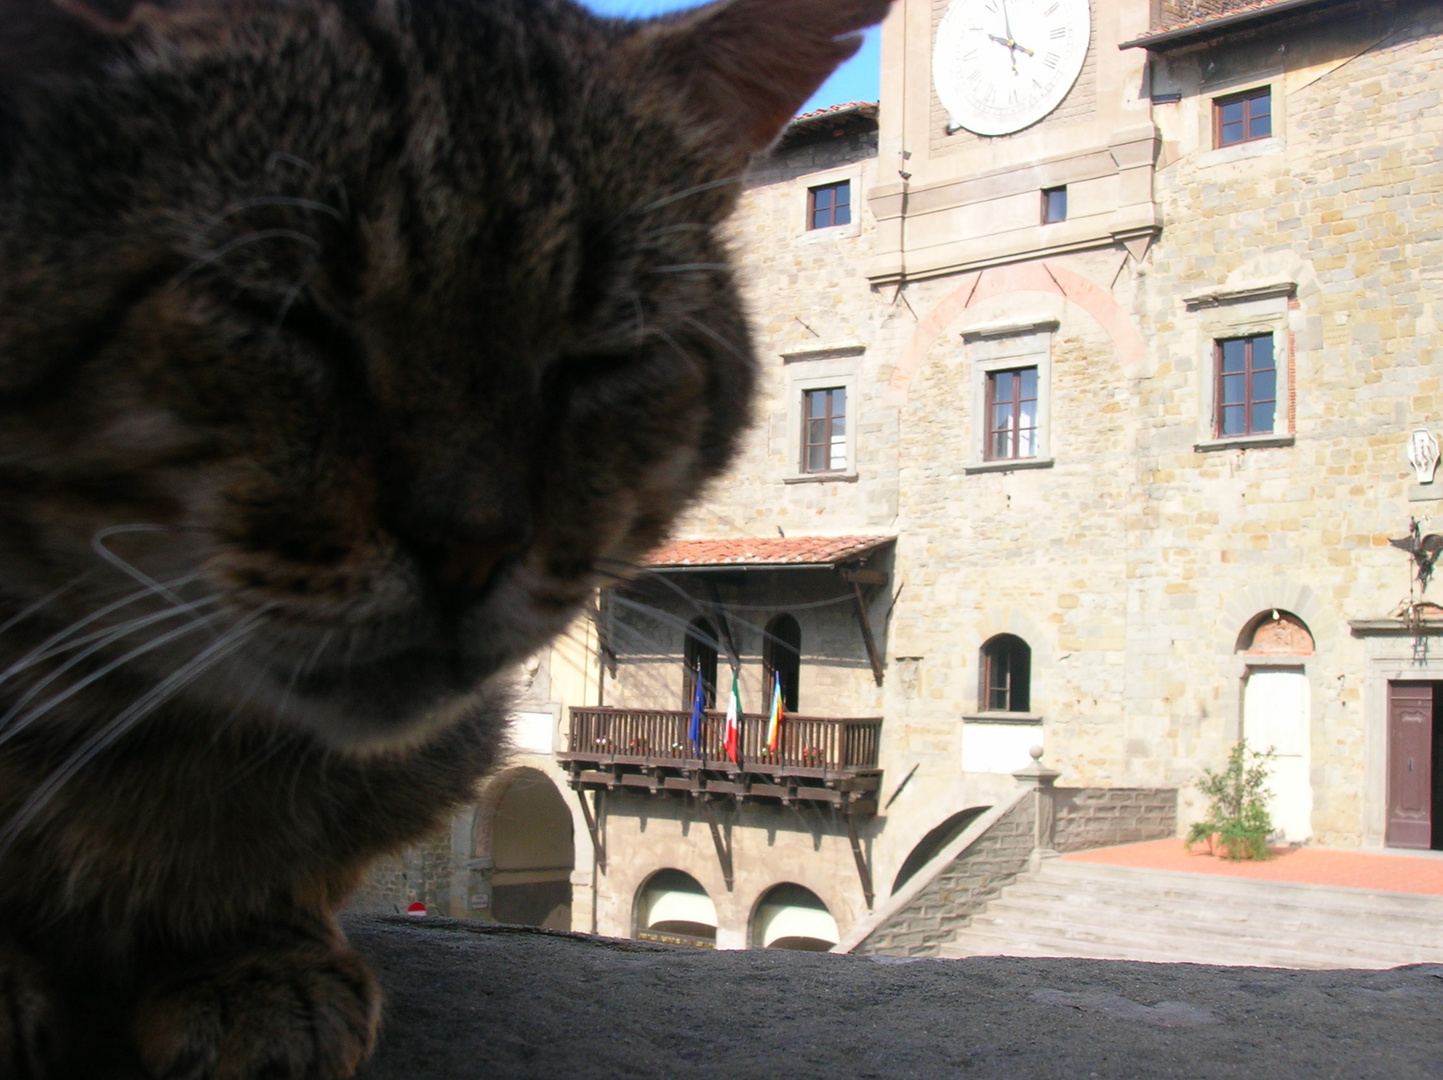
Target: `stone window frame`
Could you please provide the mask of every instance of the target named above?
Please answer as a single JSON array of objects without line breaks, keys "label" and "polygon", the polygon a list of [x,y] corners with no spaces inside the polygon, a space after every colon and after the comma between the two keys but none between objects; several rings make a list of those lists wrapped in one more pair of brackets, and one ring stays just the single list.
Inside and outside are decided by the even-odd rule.
[{"label": "stone window frame", "polygon": [[[824,169],[798,176],[793,183],[794,190],[787,202],[789,219],[795,239],[800,243],[819,243],[860,236],[863,203],[863,162],[854,162],[846,165]],[[848,224],[816,228],[811,228],[812,190],[849,181],[851,197],[851,219]]]},{"label": "stone window frame", "polygon": [[[1281,152],[1286,146],[1287,106],[1283,67],[1279,64],[1265,69],[1255,69],[1243,76],[1233,76],[1210,82],[1204,79],[1198,90],[1204,106],[1197,109],[1197,146],[1204,149],[1197,162],[1199,168],[1208,168]],[[1248,92],[1266,88],[1270,91],[1271,133],[1268,137],[1221,146],[1217,145],[1216,118],[1218,103]]]},{"label": "stone window frame", "polygon": [[[1188,311],[1196,315],[1197,345],[1195,364],[1198,376],[1197,452],[1291,446],[1295,441],[1295,392],[1296,370],[1294,343],[1290,328],[1290,311],[1298,286],[1292,280],[1225,286],[1183,297]],[[1272,334],[1276,371],[1276,412],[1273,432],[1260,435],[1218,436],[1217,341],[1257,335]]]},{"label": "stone window frame", "polygon": [[[861,409],[859,392],[861,359],[866,347],[858,343],[838,343],[830,345],[795,350],[781,354],[787,377],[787,463],[783,476],[784,483],[854,482],[858,479],[857,438]],[[840,388],[846,391],[849,414],[846,425],[846,465],[841,471],[805,472],[803,457],[804,402],[807,390]]]},{"label": "stone window frame", "polygon": [[[1051,381],[1052,339],[1061,322],[1053,315],[979,326],[966,330],[962,335],[970,363],[972,395],[972,423],[965,474],[1052,467]],[[989,373],[1037,367],[1037,420],[1036,455],[1029,458],[989,459],[987,455],[989,422],[988,407]]]}]

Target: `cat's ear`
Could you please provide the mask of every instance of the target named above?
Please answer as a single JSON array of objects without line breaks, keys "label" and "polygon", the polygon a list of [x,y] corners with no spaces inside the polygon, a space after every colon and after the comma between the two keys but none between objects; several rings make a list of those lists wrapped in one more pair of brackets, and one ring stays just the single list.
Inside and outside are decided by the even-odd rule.
[{"label": "cat's ear", "polygon": [[711,5],[649,24],[633,44],[643,52],[650,75],[668,81],[705,123],[719,130],[728,150],[743,156],[766,148],[833,71],[856,52],[863,40],[858,32],[882,20],[893,0],[721,0]]}]

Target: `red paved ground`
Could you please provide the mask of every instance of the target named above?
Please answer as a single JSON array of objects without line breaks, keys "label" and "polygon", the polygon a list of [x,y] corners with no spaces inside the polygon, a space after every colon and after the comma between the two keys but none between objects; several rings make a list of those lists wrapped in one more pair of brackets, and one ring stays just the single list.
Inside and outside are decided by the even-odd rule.
[{"label": "red paved ground", "polygon": [[1379,854],[1310,847],[1277,849],[1274,859],[1263,862],[1233,862],[1208,854],[1205,845],[1196,845],[1189,854],[1181,840],[1171,839],[1066,854],[1062,858],[1075,861],[1151,869],[1234,876],[1261,880],[1351,887],[1385,891],[1443,895],[1443,858]]}]

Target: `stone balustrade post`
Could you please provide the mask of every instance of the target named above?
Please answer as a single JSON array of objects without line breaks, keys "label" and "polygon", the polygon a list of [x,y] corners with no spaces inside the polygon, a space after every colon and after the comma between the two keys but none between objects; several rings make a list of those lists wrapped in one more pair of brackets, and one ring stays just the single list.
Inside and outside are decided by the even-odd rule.
[{"label": "stone balustrade post", "polygon": [[1019,784],[1034,789],[1034,844],[1029,863],[1029,869],[1035,872],[1043,859],[1058,856],[1054,846],[1055,815],[1054,786],[1061,773],[1042,764],[1043,747],[1039,745],[1030,748],[1029,753],[1033,760],[1027,765],[1013,773]]}]

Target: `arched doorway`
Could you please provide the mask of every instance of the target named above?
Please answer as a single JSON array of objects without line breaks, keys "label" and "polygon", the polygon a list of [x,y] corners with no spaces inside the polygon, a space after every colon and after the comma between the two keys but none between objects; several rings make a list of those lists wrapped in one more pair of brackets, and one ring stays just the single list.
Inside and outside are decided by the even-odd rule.
[{"label": "arched doorway", "polygon": [[571,930],[571,873],[574,867],[573,820],[556,785],[539,770],[524,767],[512,774],[494,807],[489,834],[490,855],[494,861],[490,903],[492,915],[498,922]]},{"label": "arched doorway", "polygon": [[701,884],[689,874],[675,869],[663,869],[652,875],[638,892],[634,915],[634,938],[707,948],[715,948],[717,921],[715,906]]},{"label": "arched doorway", "polygon": [[788,613],[772,618],[765,627],[762,651],[764,671],[763,682],[763,703],[760,710],[764,715],[770,713],[774,683],[779,675],[781,683],[783,707],[788,714],[798,712],[800,671],[801,631],[797,620]]},{"label": "arched doorway", "polygon": [[685,635],[683,655],[685,671],[684,675],[682,707],[689,711],[693,705],[695,680],[699,672],[702,681],[704,708],[715,708],[717,694],[718,638],[716,630],[712,623],[704,618],[698,618],[691,623]]},{"label": "arched doorway", "polygon": [[1252,750],[1274,750],[1268,809],[1274,827],[1288,842],[1302,842],[1310,836],[1313,799],[1310,771],[1311,693],[1304,660],[1314,653],[1314,638],[1303,620],[1290,612],[1270,608],[1249,620],[1239,635],[1238,647],[1246,664],[1243,689],[1242,733]]},{"label": "arched doorway", "polygon": [[825,952],[838,943],[840,935],[836,922],[823,901],[809,889],[793,883],[781,883],[767,890],[758,904],[752,920],[751,947]]},{"label": "arched doorway", "polygon": [[891,892],[895,894],[925,865],[956,838],[978,817],[987,810],[989,806],[975,806],[951,815],[931,830],[916,844],[903,863],[894,880]]}]

